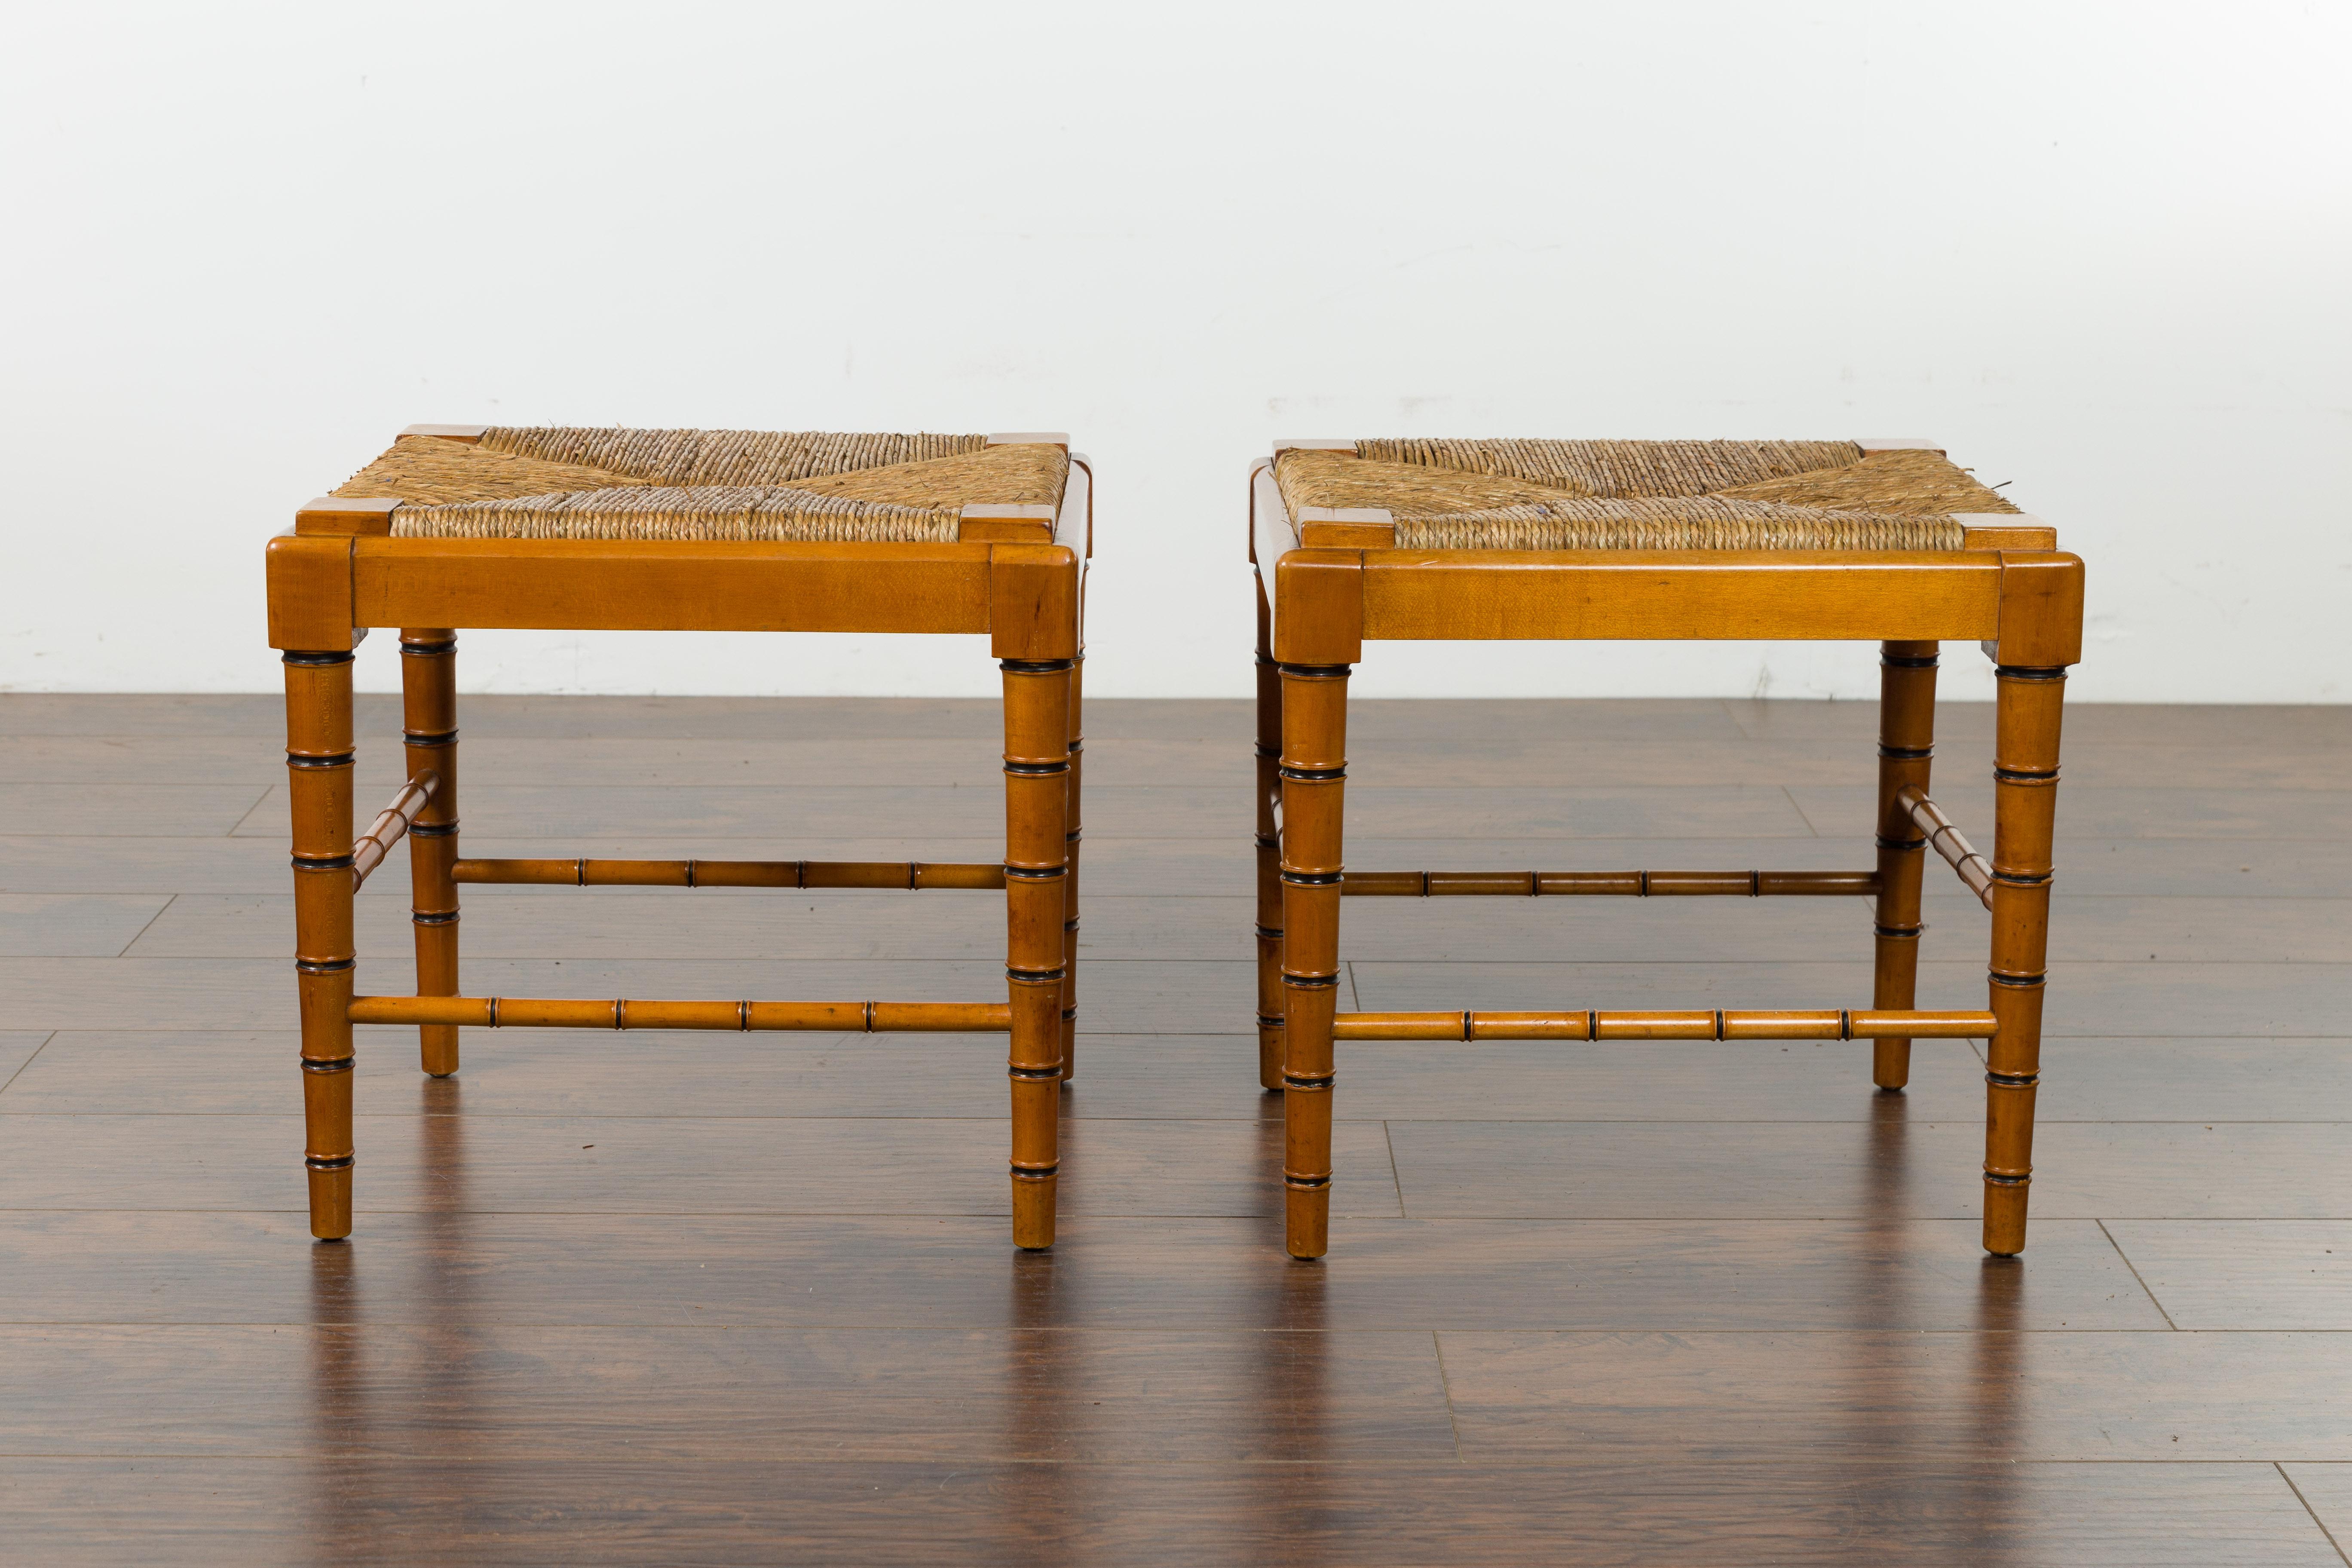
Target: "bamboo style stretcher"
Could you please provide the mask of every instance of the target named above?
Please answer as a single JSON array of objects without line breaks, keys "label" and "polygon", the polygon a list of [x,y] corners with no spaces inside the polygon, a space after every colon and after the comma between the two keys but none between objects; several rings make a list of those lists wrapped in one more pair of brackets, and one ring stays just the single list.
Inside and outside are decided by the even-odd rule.
[{"label": "bamboo style stretcher", "polygon": [[[1328,1250],[1336,1040],[1870,1040],[1880,1089],[1906,1086],[1913,1038],[1980,1038],[1988,1049],[1983,1247],[2011,1256],[2024,1247],[2042,1005],[2063,685],[2081,649],[2083,563],[2055,549],[2055,531],[1982,489],[1927,443],[1281,442],[1251,472],[1251,559],[1258,579],[1257,1011],[1260,1084],[1284,1095],[1286,1246],[1294,1258],[1318,1258]],[[1865,639],[1880,643],[1882,669],[1875,866],[1864,871],[1358,871],[1342,858],[1348,683],[1368,641],[1438,639]],[[1802,1011],[1612,1011],[1581,1005],[1540,1012],[1339,1012],[1340,909],[1346,897],[1871,896],[1876,910],[1872,1005]],[[1998,674],[1994,853],[1979,854],[1928,794],[1938,647],[1950,641],[1980,643]],[[1932,847],[1992,913],[1987,1006],[1979,1011],[1916,1007],[1923,858]],[[1688,478],[1717,461],[1765,470]]]},{"label": "bamboo style stretcher", "polygon": [[[354,1026],[414,1026],[426,1074],[457,1072],[461,1028],[535,1027],[1004,1033],[1010,1037],[1012,1216],[1016,1246],[1042,1249],[1054,1241],[1060,1086],[1075,1070],[1083,573],[1091,536],[1091,470],[1059,435],[956,437],[808,437],[740,432],[516,431],[415,426],[340,493],[308,504],[268,549],[269,640],[284,660],[308,1179],[312,1235],[339,1240],[352,1231]],[[468,627],[987,634],[1003,675],[1007,837],[1002,863],[466,858],[459,855],[457,630]],[[1006,1000],[969,1003],[534,998],[459,994],[459,886],[494,884],[1001,890],[1009,922]],[[352,651],[372,627],[399,627],[407,781],[363,835],[353,835]],[[417,994],[358,994],[353,897],[403,840],[409,845]],[[957,493],[993,485],[1027,500],[957,502]]]}]

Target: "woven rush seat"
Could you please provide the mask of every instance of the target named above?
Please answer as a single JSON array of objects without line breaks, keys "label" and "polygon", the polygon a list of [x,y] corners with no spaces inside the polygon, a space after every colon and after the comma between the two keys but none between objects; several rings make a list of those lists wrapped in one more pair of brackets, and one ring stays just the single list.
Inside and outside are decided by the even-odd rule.
[{"label": "woven rush seat", "polygon": [[940,435],[569,427],[426,426],[413,429],[333,493],[339,500],[395,500],[389,533],[394,538],[492,538],[938,543],[962,540],[966,508],[1060,508],[1068,474],[1066,449],[1042,437]]},{"label": "woven rush seat", "polygon": [[[1055,1233],[1062,1084],[1073,1076],[1076,1034],[1083,580],[1091,536],[1091,468],[1061,434],[942,435],[429,425],[410,426],[333,494],[306,501],[267,547],[268,640],[284,663],[296,976],[310,1231],[323,1241],[352,1234],[357,1162],[352,1081],[362,1033],[413,1028],[422,1071],[436,1079],[459,1072],[462,1037],[514,1028],[1003,1036],[1012,1240],[1023,1249],[1050,1247]],[[982,638],[1003,680],[1003,850],[983,860],[492,856],[461,851],[458,634],[472,629],[929,637],[942,658],[969,656]],[[491,971],[461,973],[462,888],[562,887],[824,890],[823,897],[995,895],[1006,921],[1003,976],[970,1000],[583,995],[561,969],[548,996],[495,994]],[[359,832],[353,668],[370,630],[398,629],[404,784]],[[405,853],[414,970],[362,962],[357,898],[396,850]],[[832,761],[844,783],[888,783],[887,766],[845,754]],[[630,900],[626,919],[660,921],[659,903]]]},{"label": "woven rush seat", "polygon": [[1956,551],[1967,547],[1968,516],[2018,513],[2017,508],[1930,447],[1849,441],[1371,440],[1288,444],[1276,454],[1275,478],[1295,532],[1312,523],[1394,530],[1391,537],[1361,537],[1332,542],[1446,550],[1803,550]]},{"label": "woven rush seat", "polygon": [[[1320,1258],[1328,1249],[1340,1043],[1611,1042],[1867,1040],[1874,1085],[1891,1093],[1908,1086],[1914,1041],[1982,1040],[1987,1071],[1981,1241],[2002,1258],[2024,1248],[2040,1056],[2063,682],[2081,655],[2084,563],[2058,550],[2055,528],[2022,511],[1927,441],[1386,440],[1280,441],[1251,468],[1248,540],[1258,579],[1255,816],[1258,1083],[1283,1095],[1285,1247],[1295,1258]],[[1489,646],[1499,668],[1528,641],[1642,643],[1759,640],[1875,643],[1881,662],[1877,802],[1866,825],[1876,863],[1843,870],[1536,866],[1370,869],[1347,861],[1349,687],[1358,664],[1428,641]],[[1544,902],[1566,897],[1869,898],[1874,905],[1871,987],[1810,1008],[1622,1006],[1607,965],[1559,965],[1559,992],[1541,1007],[1482,1010],[1436,973],[1366,978],[1342,965],[1342,906],[1362,897],[1452,899],[1469,895]],[[1982,651],[1995,666],[1991,853],[1979,853],[1930,792],[1936,673],[1945,644]],[[1918,1005],[1923,867],[1939,858],[1991,915],[1984,1006]],[[1438,822],[1428,840],[1475,835]]]}]

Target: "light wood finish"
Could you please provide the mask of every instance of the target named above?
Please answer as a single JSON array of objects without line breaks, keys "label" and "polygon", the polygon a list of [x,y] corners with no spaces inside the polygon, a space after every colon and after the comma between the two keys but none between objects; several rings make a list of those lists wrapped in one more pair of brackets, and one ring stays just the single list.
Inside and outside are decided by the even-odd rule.
[{"label": "light wood finish", "polygon": [[1335,1016],[1334,1037],[1351,1040],[1743,1040],[1981,1038],[1995,1026],[1993,1013],[1871,1010],[1763,1011],[1713,1010],[1674,1012],[1558,1011],[1554,1012],[1348,1013]]},{"label": "light wood finish", "polygon": [[623,1031],[654,1029],[892,1033],[904,1032],[1004,1032],[1012,1028],[1010,1010],[1003,1005],[866,1002],[762,1002],[759,1001],[594,1000],[443,996],[357,996],[349,1005],[352,1024],[419,1024],[447,1026],[593,1028]]},{"label": "light wood finish", "polygon": [[664,860],[580,858],[572,859],[534,858],[460,859],[451,865],[455,882],[492,885],[646,886],[689,888],[889,889],[1001,889],[1006,885],[1002,863],[866,862],[793,860],[751,861],[702,859]]},{"label": "light wood finish", "polygon": [[283,656],[297,935],[296,974],[301,1022],[300,1058],[306,1131],[305,1153],[312,1234],[323,1240],[341,1239],[352,1231],[353,1149],[352,1082],[355,1053],[349,1011],[354,975],[352,675],[353,656],[347,650],[289,650]]},{"label": "light wood finish", "polygon": [[1058,1165],[1059,1090],[1066,1065],[1062,1050],[1068,866],[1067,814],[1074,657],[1056,659],[1005,658],[1002,664],[1005,707],[1006,889],[1011,1015],[1008,1071],[1011,1084],[1013,1143],[1010,1165],[1015,1246],[1033,1250],[1052,1246]]},{"label": "light wood finish", "polygon": [[1630,871],[1349,872],[1342,878],[1342,896],[1414,897],[1479,896],[1522,897],[1590,895],[1640,897],[1718,896],[1747,897],[1780,896],[1850,897],[1877,894],[1881,887],[1879,872],[1633,870]]},{"label": "light wood finish", "polygon": [[[457,1072],[463,1026],[1009,1033],[1013,1232],[1019,1247],[1049,1247],[1054,1235],[1061,1084],[1074,1073],[1076,1026],[1080,562],[1093,513],[1090,468],[1063,505],[965,506],[956,544],[393,537],[394,500],[329,497],[299,509],[294,531],[269,542],[268,563],[270,645],[286,651],[289,776],[313,1232],[338,1240],[352,1230],[352,1029],[354,1023],[416,1026],[424,1072],[438,1079]],[[460,858],[455,659],[462,627],[986,634],[1003,674],[1004,855],[1000,863],[535,857]],[[458,886],[563,883],[583,886],[1001,889],[1006,904],[1006,1003],[807,1003],[461,996]],[[400,626],[406,782],[368,833],[353,844],[351,649],[371,626]],[[355,888],[402,838],[410,845],[415,995],[353,997]],[[478,831],[499,831],[498,789],[473,794]],[[478,443],[487,426],[418,426],[409,435]],[[1072,512],[1073,548],[1055,542],[1064,510]],[[861,807],[877,799],[870,779],[855,789]]]},{"label": "light wood finish", "polygon": [[1990,863],[1976,850],[1935,802],[1914,787],[1907,787],[1897,797],[1918,831],[1925,836],[1926,841],[1956,872],[1962,883],[1988,909],[1991,908],[1993,878]]},{"label": "light wood finish", "polygon": [[1342,870],[1342,815],[1346,770],[1347,664],[1284,662],[1278,671],[1282,684],[1281,846],[1284,1013],[1282,1082],[1285,1097],[1286,1247],[1292,1258],[1318,1258],[1328,1250],[1330,1205],[1332,1101],[1336,1075],[1332,1042],[1339,980],[1338,945]]},{"label": "light wood finish", "polygon": [[1999,629],[2003,558],[1991,552],[1636,552],[1394,551],[1362,552],[1361,636],[1378,639],[1575,639],[1709,640],[1802,637],[1811,639],[1980,640]]},{"label": "light wood finish", "polygon": [[[1934,749],[1935,690],[1940,645],[1931,641],[1882,642],[1876,842],[1879,889],[1874,924],[1875,966],[1873,1001],[1876,1008],[1904,1009],[1914,1005],[1919,945],[1923,928],[1919,913],[1924,852],[1901,796],[1906,789],[1927,789]],[[1875,1043],[1873,1062],[1874,1081],[1881,1089],[1903,1089],[1908,1082],[1910,1045],[1907,1038],[1889,1037]]]},{"label": "light wood finish", "polygon": [[[1335,1040],[1873,1038],[1874,1083],[1891,1092],[1907,1085],[1912,1038],[1990,1037],[1983,1242],[1997,1256],[2022,1248],[2044,969],[2059,683],[2081,652],[2082,563],[2006,513],[1956,552],[1393,549],[1393,519],[1376,511],[1307,507],[1291,513],[1261,464],[1251,473],[1251,550],[1260,585],[1260,664],[1272,653],[1280,694],[1259,689],[1260,731],[1280,725],[1279,799],[1259,784],[1260,1082],[1279,1059],[1286,1100],[1287,1252],[1318,1258],[1327,1246]],[[1762,638],[1878,641],[1883,663],[1875,822],[1879,862],[1874,872],[1343,872],[1340,855],[1348,675],[1367,640]],[[1344,895],[1534,897],[1556,893],[1761,896],[1767,892],[1875,896],[1873,1007],[1860,1012],[1339,1012],[1340,907]],[[1942,641],[1980,642],[2000,663],[1996,856],[1987,868],[1929,798],[1937,664]],[[1916,1009],[1924,853],[1930,841],[1979,892],[1990,883],[1993,922],[1990,1009],[1969,1014]],[[1266,921],[1265,862],[1279,855],[1281,922]],[[1280,1030],[1268,1028],[1266,986],[1278,959],[1285,999]]]},{"label": "light wood finish", "polygon": [[[449,627],[410,628],[401,630],[404,751],[407,773],[412,780],[431,776],[437,781],[431,799],[410,831],[411,918],[419,995],[453,997],[459,991],[460,905],[454,871],[459,851],[459,819],[457,784],[458,749],[456,696],[457,632]],[[429,1023],[419,1027],[421,1068],[429,1076],[445,1078],[458,1070],[460,1046],[457,1026]]]},{"label": "light wood finish", "polygon": [[440,781],[438,775],[428,770],[403,785],[391,803],[375,818],[367,831],[355,841],[352,869],[355,889],[364,885],[367,877],[408,833],[415,818],[432,796]]}]

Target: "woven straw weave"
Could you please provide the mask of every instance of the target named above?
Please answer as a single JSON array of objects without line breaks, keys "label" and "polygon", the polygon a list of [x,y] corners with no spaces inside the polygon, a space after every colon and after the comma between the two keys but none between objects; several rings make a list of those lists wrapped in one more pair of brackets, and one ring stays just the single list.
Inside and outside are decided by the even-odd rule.
[{"label": "woven straw weave", "polygon": [[335,492],[338,496],[397,497],[391,527],[395,537],[954,542],[963,505],[1059,505],[1066,475],[1066,457],[1056,446],[989,446],[985,437],[602,428],[491,428],[478,443],[406,436]]},{"label": "woven straw weave", "polygon": [[2016,511],[2017,508],[1937,453],[1921,449],[1864,453],[1853,442],[1441,440],[1358,441],[1353,450],[1289,449],[1277,458],[1276,480],[1294,519],[1303,507],[1384,508],[1394,517],[1398,547],[1424,549],[1819,549],[1931,551],[1961,549],[1965,531],[1953,513]]}]

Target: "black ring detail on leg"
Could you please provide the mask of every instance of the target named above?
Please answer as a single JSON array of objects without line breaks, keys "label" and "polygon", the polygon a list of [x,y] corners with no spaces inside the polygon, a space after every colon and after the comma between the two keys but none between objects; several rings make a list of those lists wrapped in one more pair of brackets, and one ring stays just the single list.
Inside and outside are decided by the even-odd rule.
[{"label": "black ring detail on leg", "polygon": [[355,653],[351,650],[324,650],[320,651],[287,651],[282,654],[281,662],[287,665],[304,668],[326,668],[355,662]]}]

